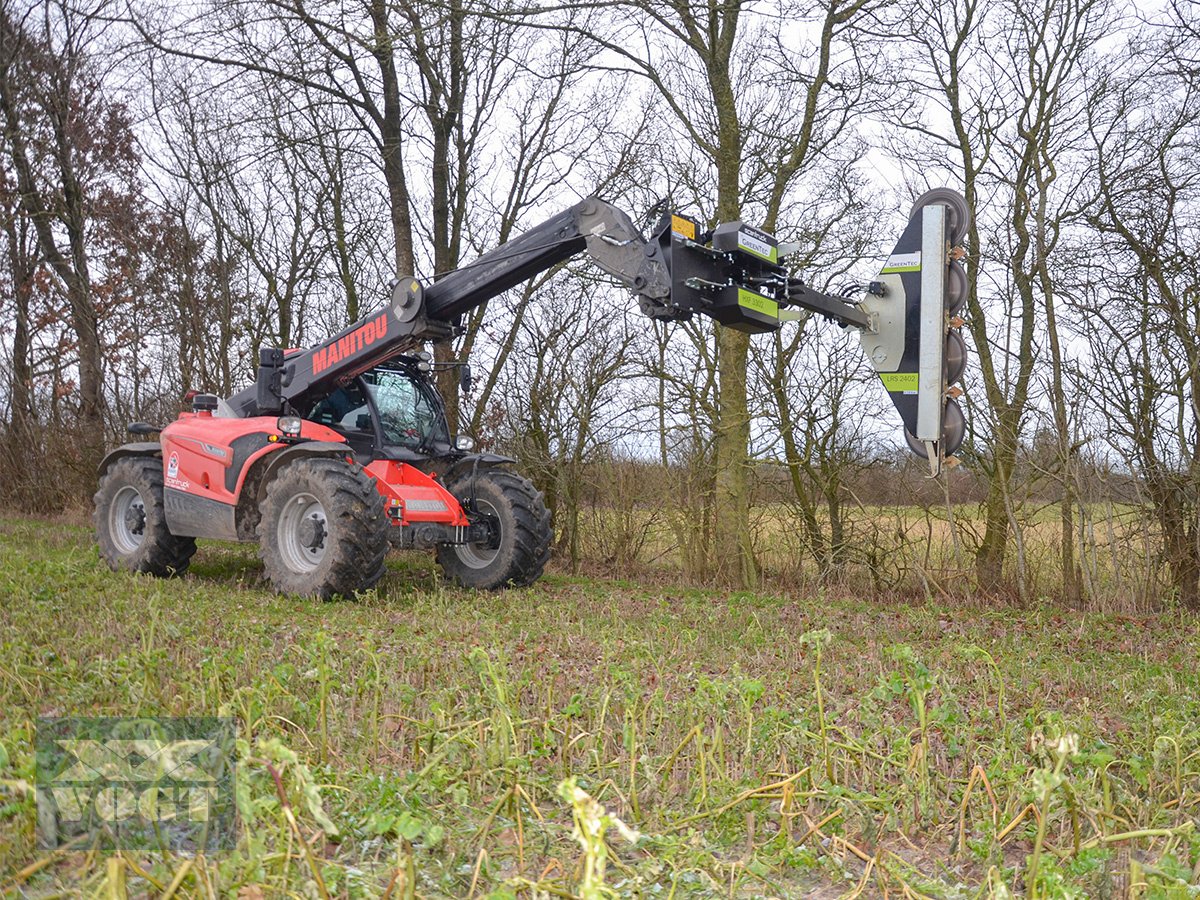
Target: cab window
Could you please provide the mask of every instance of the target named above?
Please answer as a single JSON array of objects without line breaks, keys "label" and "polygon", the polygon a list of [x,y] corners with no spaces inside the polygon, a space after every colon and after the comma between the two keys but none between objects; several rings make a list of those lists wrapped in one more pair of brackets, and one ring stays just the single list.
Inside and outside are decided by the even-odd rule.
[{"label": "cab window", "polygon": [[377,369],[364,374],[362,379],[371,393],[380,417],[385,443],[416,450],[429,449],[432,442],[448,443],[449,438],[442,413],[428,386],[400,371]]},{"label": "cab window", "polygon": [[325,425],[341,432],[372,432],[370,409],[358,381],[354,381],[336,390],[316,404],[306,418],[319,424]]}]

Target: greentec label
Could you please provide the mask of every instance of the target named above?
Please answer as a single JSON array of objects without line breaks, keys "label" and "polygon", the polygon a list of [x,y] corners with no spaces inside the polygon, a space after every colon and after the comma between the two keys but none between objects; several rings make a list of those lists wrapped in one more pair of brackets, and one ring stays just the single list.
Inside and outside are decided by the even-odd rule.
[{"label": "greentec label", "polygon": [[883,274],[921,271],[921,255],[920,251],[906,253],[894,254],[890,256],[881,273]]},{"label": "greentec label", "polygon": [[890,392],[914,392],[918,390],[919,380],[919,374],[915,372],[894,372],[890,373],[880,373],[881,379],[886,390]]},{"label": "greentec label", "polygon": [[774,300],[747,290],[739,288],[738,293],[738,304],[743,307],[773,318],[778,318],[778,305]]},{"label": "greentec label", "polygon": [[744,230],[740,230],[738,234],[738,244],[739,248],[774,263],[778,261],[778,252],[777,247]]}]

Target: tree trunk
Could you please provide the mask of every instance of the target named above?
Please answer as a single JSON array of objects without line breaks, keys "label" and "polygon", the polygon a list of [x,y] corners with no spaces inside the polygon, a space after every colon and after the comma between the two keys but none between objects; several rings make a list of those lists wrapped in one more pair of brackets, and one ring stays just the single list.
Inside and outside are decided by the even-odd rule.
[{"label": "tree trunk", "polygon": [[10,453],[19,453],[31,434],[30,427],[33,421],[32,398],[32,371],[30,359],[30,298],[33,276],[36,270],[36,254],[29,254],[15,219],[17,214],[15,210],[6,225],[9,248],[9,264],[15,310],[10,371],[11,375],[10,386],[11,409],[10,432],[12,443]]},{"label": "tree trunk", "polygon": [[758,570],[754,555],[749,519],[748,459],[749,423],[746,383],[748,335],[717,325],[719,387],[718,392],[718,419],[716,441],[714,564],[713,571],[744,588],[754,588],[758,581]]},{"label": "tree trunk", "polygon": [[1048,265],[1044,256],[1038,268],[1046,311],[1048,340],[1051,352],[1051,395],[1061,476],[1060,521],[1060,558],[1063,582],[1063,596],[1066,601],[1076,604],[1081,598],[1082,580],[1075,557],[1075,543],[1074,508],[1075,502],[1074,457],[1070,432],[1070,422],[1066,404],[1063,370],[1062,350],[1058,332],[1054,293]]},{"label": "tree trunk", "polygon": [[375,32],[372,53],[380,70],[384,107],[380,128],[384,179],[388,189],[390,218],[393,232],[396,272],[398,276],[415,274],[415,264],[409,192],[407,186],[403,157],[402,124],[403,109],[388,17],[388,5],[382,0],[371,0],[370,13]]},{"label": "tree trunk", "polygon": [[1002,463],[998,448],[985,502],[985,528],[984,535],[976,551],[975,566],[979,586],[982,590],[992,592],[999,591],[1004,585],[1003,571],[1008,541],[1008,518],[1005,499],[1007,487],[1007,474],[1001,472]]},{"label": "tree trunk", "polygon": [[[715,451],[713,571],[743,588],[752,589],[758,586],[759,572],[755,557],[749,519],[749,447],[750,419],[747,392],[747,375],[749,335],[717,324],[718,415]],[[727,222],[739,219],[742,140],[735,98],[729,70],[729,43],[723,56],[715,56],[709,67],[709,77],[718,119],[717,194],[716,214],[719,221]]]},{"label": "tree trunk", "polygon": [[1200,609],[1200,558],[1198,558],[1196,540],[1197,524],[1188,499],[1188,488],[1169,474],[1157,473],[1150,476],[1148,486],[1162,533],[1164,556],[1169,570],[1172,586],[1181,605],[1192,610]]}]

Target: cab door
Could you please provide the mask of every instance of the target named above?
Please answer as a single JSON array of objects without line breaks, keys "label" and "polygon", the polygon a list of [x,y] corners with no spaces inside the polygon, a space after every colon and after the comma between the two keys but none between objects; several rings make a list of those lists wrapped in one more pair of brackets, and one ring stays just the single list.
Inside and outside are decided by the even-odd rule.
[{"label": "cab door", "polygon": [[378,444],[372,405],[360,379],[355,379],[343,387],[339,388],[316,404],[305,418],[316,423],[329,427],[343,435],[358,459],[365,463],[375,458]]}]

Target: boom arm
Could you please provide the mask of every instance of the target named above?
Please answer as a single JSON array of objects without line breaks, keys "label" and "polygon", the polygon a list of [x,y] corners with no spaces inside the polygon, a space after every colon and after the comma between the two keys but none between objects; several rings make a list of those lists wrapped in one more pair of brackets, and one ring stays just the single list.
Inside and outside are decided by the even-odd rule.
[{"label": "boom arm", "polygon": [[448,274],[427,288],[425,294],[425,314],[432,319],[445,322],[457,319],[461,314],[586,249],[596,264],[633,291],[651,300],[660,300],[671,296],[670,276],[661,250],[657,243],[647,242],[625,213],[599,199],[589,198],[515,238],[471,263]]},{"label": "boom arm", "polygon": [[[257,385],[230,398],[229,404],[238,415],[275,414],[287,407],[301,410],[373,367],[427,342],[452,338],[462,314],[585,250],[595,263],[637,295],[642,312],[657,320],[681,321],[697,313],[751,334],[778,330],[783,322],[803,317],[793,306],[863,331],[866,350],[904,420],[915,451],[929,456],[933,470],[961,439],[941,440],[938,422],[946,418],[946,387],[956,379],[937,376],[944,366],[940,336],[948,321],[942,296],[926,296],[942,290],[950,234],[965,232],[966,205],[958,195],[938,188],[920,199],[890,261],[862,305],[843,297],[822,293],[793,278],[778,260],[789,251],[771,235],[736,220],[704,232],[698,222],[678,214],[664,216],[651,240],[646,240],[626,214],[598,198],[587,198],[426,287],[411,276],[395,281],[389,308],[365,317],[319,345],[304,351],[262,350]],[[949,210],[918,213],[929,204]],[[922,276],[922,252],[929,261]],[[948,214],[954,228],[941,224]],[[928,246],[919,243],[925,228]],[[918,391],[922,418],[918,426]]]},{"label": "boom arm", "polygon": [[598,198],[588,198],[424,288],[415,278],[404,278],[395,284],[389,309],[368,315],[312,349],[287,354],[277,349],[262,350],[257,385],[229,399],[232,410],[242,415],[278,413],[287,405],[299,408],[326,395],[372,367],[427,342],[449,339],[461,315],[532,277],[586,250],[596,264],[640,296],[644,307],[663,307],[671,295],[671,281],[663,250],[657,242],[647,242],[625,213]]}]

